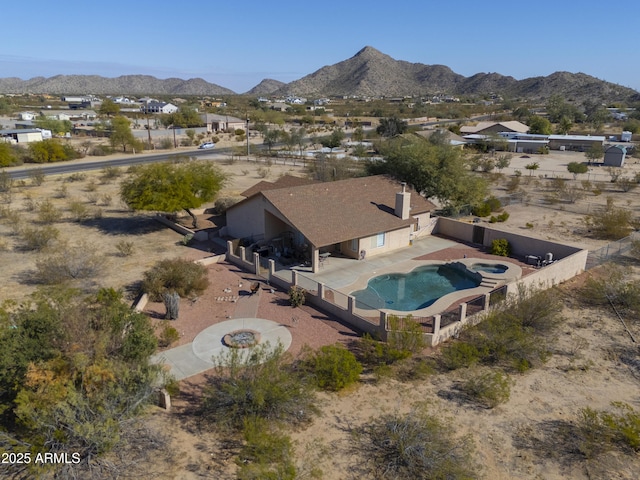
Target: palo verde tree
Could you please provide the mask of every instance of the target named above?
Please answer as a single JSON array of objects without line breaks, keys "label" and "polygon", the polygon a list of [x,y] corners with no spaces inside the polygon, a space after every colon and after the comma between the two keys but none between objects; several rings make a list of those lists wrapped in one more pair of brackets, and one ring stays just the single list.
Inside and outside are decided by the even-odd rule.
[{"label": "palo verde tree", "polygon": [[102,103],[99,110],[100,115],[105,115],[109,117],[113,115],[118,115],[120,112],[120,106],[110,98],[105,98]]},{"label": "palo verde tree", "polygon": [[128,147],[134,148],[138,147],[141,151],[142,147],[141,142],[135,138],[130,128],[129,121],[125,116],[116,116],[111,121],[111,126],[110,143],[114,148],[117,146],[122,147],[122,151],[126,152]]},{"label": "palo verde tree", "polygon": [[552,133],[552,129],[551,124],[548,119],[536,115],[532,115],[528,120],[529,132],[531,134],[536,134],[549,135]]},{"label": "palo verde tree", "polygon": [[130,177],[122,182],[120,191],[121,197],[128,206],[135,210],[169,212],[175,212],[183,209],[192,217],[194,229],[198,227],[197,218],[190,209],[199,207],[204,203],[213,201],[218,193],[225,183],[226,177],[218,168],[209,162],[201,161],[187,161],[189,162],[152,164],[136,167]]},{"label": "palo verde tree", "polygon": [[476,205],[487,196],[487,189],[486,182],[481,178],[471,173],[464,158],[459,150],[445,144],[435,145],[426,140],[420,138],[410,139],[398,137],[381,144],[380,151],[384,157],[383,161],[368,163],[367,168],[369,174],[388,174],[401,181],[406,182],[427,198],[433,197],[438,199],[445,207],[450,212],[458,211],[466,205]]},{"label": "palo verde tree", "polygon": [[567,170],[571,173],[573,174],[574,180],[576,179],[578,174],[583,174],[588,172],[588,166],[583,163],[579,162],[570,162],[567,166]]}]

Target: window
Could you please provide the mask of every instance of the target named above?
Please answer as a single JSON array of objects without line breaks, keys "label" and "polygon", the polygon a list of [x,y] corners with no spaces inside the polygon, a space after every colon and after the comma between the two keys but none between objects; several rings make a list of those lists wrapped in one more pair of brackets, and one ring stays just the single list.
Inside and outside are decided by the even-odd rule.
[{"label": "window", "polygon": [[385,242],[385,234],[386,233],[382,232],[373,237],[371,237],[371,248],[378,248],[384,246]]},{"label": "window", "polygon": [[358,239],[352,239],[350,243],[350,250],[356,252],[354,251],[358,251]]}]

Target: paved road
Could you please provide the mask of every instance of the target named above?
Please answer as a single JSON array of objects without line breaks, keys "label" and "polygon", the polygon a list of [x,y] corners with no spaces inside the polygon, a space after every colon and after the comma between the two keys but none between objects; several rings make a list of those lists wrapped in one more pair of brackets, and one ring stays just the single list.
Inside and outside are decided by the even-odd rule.
[{"label": "paved road", "polygon": [[231,147],[211,150],[199,150],[197,149],[173,153],[129,155],[123,157],[99,161],[76,161],[60,163],[45,166],[39,165],[33,165],[28,168],[8,168],[6,170],[13,179],[24,179],[29,177],[29,172],[35,168],[40,168],[45,175],[63,174],[91,170],[100,170],[109,166],[118,167],[157,162],[161,162],[186,156],[191,157],[197,157],[215,154],[218,156],[223,155],[228,155],[231,151]]}]

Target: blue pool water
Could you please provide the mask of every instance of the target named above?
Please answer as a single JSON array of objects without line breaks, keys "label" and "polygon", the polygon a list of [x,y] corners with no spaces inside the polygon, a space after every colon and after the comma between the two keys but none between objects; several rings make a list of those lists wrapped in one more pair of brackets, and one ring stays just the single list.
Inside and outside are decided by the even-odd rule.
[{"label": "blue pool water", "polygon": [[500,264],[475,263],[470,268],[475,271],[480,271],[488,273],[504,273],[508,268],[507,266]]},{"label": "blue pool water", "polygon": [[468,272],[445,265],[426,265],[417,268],[408,273],[395,273],[377,276],[369,280],[367,288],[362,290],[355,291],[350,294],[356,298],[356,307],[366,309],[380,309],[384,308],[402,311],[412,311],[427,307],[443,296],[456,291],[477,287],[480,283],[480,279]]}]

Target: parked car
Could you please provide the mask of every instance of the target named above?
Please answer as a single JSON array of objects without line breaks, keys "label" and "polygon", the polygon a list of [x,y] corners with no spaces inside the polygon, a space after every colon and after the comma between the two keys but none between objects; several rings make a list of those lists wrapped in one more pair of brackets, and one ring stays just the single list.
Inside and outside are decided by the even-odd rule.
[{"label": "parked car", "polygon": [[211,142],[207,142],[203,143],[197,148],[202,149],[210,149],[215,147],[215,143]]}]

